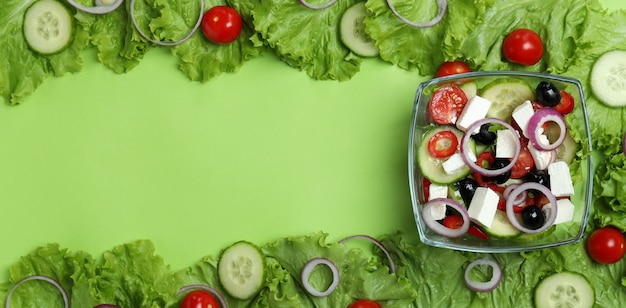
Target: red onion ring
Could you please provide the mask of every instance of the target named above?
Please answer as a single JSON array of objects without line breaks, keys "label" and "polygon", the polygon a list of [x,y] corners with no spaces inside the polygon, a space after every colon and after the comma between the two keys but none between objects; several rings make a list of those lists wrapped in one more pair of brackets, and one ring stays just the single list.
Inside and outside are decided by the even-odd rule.
[{"label": "red onion ring", "polygon": [[228,308],[227,303],[222,295],[215,289],[209,286],[200,284],[194,284],[190,285],[184,286],[179,289],[176,294],[177,297],[181,295],[182,293],[193,290],[203,290],[208,292],[215,296],[216,298],[220,303],[220,307],[223,308]]},{"label": "red onion ring", "polygon": [[199,17],[197,22],[194,26],[186,36],[177,41],[171,42],[158,41],[151,38],[146,35],[140,28],[137,22],[135,15],[135,0],[130,0],[130,10],[129,15],[130,13],[131,20],[136,30],[143,38],[152,43],[157,45],[164,46],[175,46],[183,43],[190,39],[193,34],[199,29],[203,17],[205,5],[205,0],[200,0],[201,4]]},{"label": "red onion ring", "polygon": [[[528,137],[535,148],[544,151],[549,151],[557,149],[565,139],[567,132],[566,124],[563,115],[553,108],[546,107],[540,109],[532,115],[529,121],[527,131],[529,135]],[[543,133],[542,126],[548,122],[554,122],[559,126],[560,130],[559,138],[553,144],[546,144],[541,141],[540,137]]]},{"label": "red onion ring", "polygon": [[[510,194],[513,190],[519,186],[519,184],[511,184],[505,188],[503,192],[503,196],[505,200],[509,198]],[[527,197],[527,193],[528,192],[524,191],[522,193],[518,194],[514,200],[514,204],[517,205],[521,204],[525,202]]]},{"label": "red onion ring", "polygon": [[394,15],[403,22],[410,26],[417,28],[422,28],[431,27],[437,24],[442,20],[445,13],[447,9],[447,0],[437,0],[438,9],[438,13],[434,18],[427,22],[417,23],[409,20],[405,17],[400,14],[395,7],[391,2],[391,0],[386,0],[387,5]]},{"label": "red onion ring", "polygon": [[[422,210],[422,218],[427,226],[436,233],[447,237],[454,238],[462,236],[469,230],[470,224],[470,218],[466,208],[458,202],[449,198],[435,198],[425,204]],[[443,203],[451,207],[459,213],[463,219],[463,224],[460,228],[456,229],[449,228],[441,224],[432,217],[431,212],[431,207],[439,203]]]},{"label": "red onion ring", "polygon": [[[557,212],[556,198],[548,188],[538,183],[530,182],[521,184],[511,192],[509,197],[506,201],[506,213],[509,220],[515,228],[526,233],[539,233],[544,231],[554,224],[556,218]],[[550,214],[543,226],[535,230],[524,227],[518,220],[513,209],[515,196],[516,197],[524,191],[531,189],[539,190],[546,196],[550,203],[551,209]]]},{"label": "red onion ring", "polygon": [[[468,288],[474,291],[479,292],[488,292],[493,290],[500,284],[502,277],[502,271],[499,265],[494,261],[489,259],[481,258],[475,260],[468,265],[465,271],[464,276],[465,283]],[[492,276],[490,280],[486,282],[475,281],[469,278],[470,270],[479,265],[484,265],[492,267]]]},{"label": "red onion ring", "polygon": [[10,300],[12,295],[17,288],[24,283],[33,280],[38,280],[45,281],[55,286],[60,292],[63,298],[65,308],[69,308],[70,306],[68,293],[59,282],[50,277],[42,275],[33,275],[35,276],[30,276],[23,279],[16,283],[10,290],[7,295],[5,303],[5,308],[10,308]]},{"label": "red onion ring", "polygon": [[307,8],[315,10],[319,10],[327,8],[335,4],[339,0],[331,0],[321,5],[315,5],[311,4],[304,0],[298,0],[298,2]]},{"label": "red onion ring", "polygon": [[389,262],[389,266],[391,274],[396,274],[396,269],[395,264],[389,252],[383,244],[377,240],[372,237],[365,235],[354,235],[345,238],[339,241],[339,243],[343,243],[350,240],[360,238],[358,239],[363,239],[367,240],[371,242],[381,249],[386,256]]},{"label": "red onion ring", "polygon": [[496,176],[511,170],[519,158],[521,150],[521,146],[519,138],[516,138],[516,148],[514,156],[509,164],[502,168],[490,170],[478,165],[470,158],[469,154],[471,151],[469,147],[470,138],[472,134],[472,132],[484,124],[491,123],[499,124],[511,131],[517,136],[520,136],[515,129],[508,123],[502,120],[495,118],[484,118],[473,123],[465,131],[461,140],[461,146],[460,153],[465,163],[471,170],[479,173],[482,175],[490,177]]},{"label": "red onion ring", "polygon": [[92,14],[106,14],[112,12],[118,8],[123,2],[123,0],[117,0],[109,5],[98,5],[90,7],[84,6],[80,4],[73,0],[67,0],[67,2],[78,10]]},{"label": "red onion ring", "polygon": [[[302,270],[301,275],[302,283],[307,292],[312,295],[318,297],[324,297],[330,295],[337,287],[339,283],[339,270],[337,266],[331,261],[327,259],[323,258],[313,258],[306,263]],[[329,267],[332,273],[333,278],[331,283],[327,289],[323,291],[320,291],[314,288],[309,282],[309,278],[314,268],[319,265],[325,265]]]}]

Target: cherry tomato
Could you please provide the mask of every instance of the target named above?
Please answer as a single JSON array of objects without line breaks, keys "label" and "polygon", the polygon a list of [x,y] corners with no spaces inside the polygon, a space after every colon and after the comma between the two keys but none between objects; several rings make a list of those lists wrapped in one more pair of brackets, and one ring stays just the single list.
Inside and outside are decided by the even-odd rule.
[{"label": "cherry tomato", "polygon": [[522,148],[518,159],[511,170],[511,179],[519,179],[523,178],[534,168],[535,164],[534,160],[527,146],[522,147]]},{"label": "cherry tomato", "polygon": [[350,308],[382,308],[382,306],[378,303],[374,301],[361,299],[352,303],[349,307]]},{"label": "cherry tomato", "polygon": [[[463,218],[458,215],[449,215],[444,218],[442,222],[447,228],[456,229],[460,228],[463,224]],[[473,224],[471,224],[468,230],[468,234],[472,235],[485,240],[489,240],[489,236],[483,232],[480,228]]]},{"label": "cherry tomato", "polygon": [[468,100],[468,99],[463,90],[456,86],[445,86],[438,89],[433,95],[429,103],[429,112],[432,119],[437,123],[443,125],[454,124],[461,113]]},{"label": "cherry tomato", "polygon": [[542,58],[544,51],[543,43],[539,35],[535,32],[529,29],[520,28],[513,31],[507,35],[503,42],[502,50],[504,56],[508,61],[529,66],[538,63]]},{"label": "cherry tomato", "polygon": [[625,250],[625,239],[623,234],[618,230],[612,227],[603,227],[592,232],[587,241],[587,251],[591,258],[597,262],[603,264],[611,264],[619,261],[624,256]]},{"label": "cherry tomato", "polygon": [[[495,156],[493,152],[488,151],[484,151],[477,156],[476,164],[481,167],[486,169],[490,167],[495,161]],[[484,176],[478,172],[473,172],[473,175],[479,186],[487,187],[490,182],[489,178]]]},{"label": "cherry tomato", "polygon": [[237,39],[241,32],[242,28],[242,20],[238,12],[233,8],[226,6],[215,6],[208,10],[203,16],[201,23],[201,28],[206,38],[212,42],[219,44],[225,44],[230,43]]},{"label": "cherry tomato", "polygon": [[446,62],[442,63],[436,72],[435,77],[440,77],[457,74],[470,72],[472,71],[470,67],[465,63],[461,61],[454,61],[450,62]]},{"label": "cherry tomato", "polygon": [[202,290],[195,290],[188,293],[182,300],[180,308],[220,308],[218,302],[213,295],[206,291]]},{"label": "cherry tomato", "polygon": [[428,144],[428,150],[430,155],[437,158],[443,158],[448,157],[454,154],[458,148],[459,142],[457,137],[453,131],[448,130],[438,132],[429,139]]},{"label": "cherry tomato", "polygon": [[571,94],[565,91],[561,90],[560,92],[561,96],[560,102],[554,107],[558,112],[564,115],[568,114],[572,112],[574,108],[574,99]]}]

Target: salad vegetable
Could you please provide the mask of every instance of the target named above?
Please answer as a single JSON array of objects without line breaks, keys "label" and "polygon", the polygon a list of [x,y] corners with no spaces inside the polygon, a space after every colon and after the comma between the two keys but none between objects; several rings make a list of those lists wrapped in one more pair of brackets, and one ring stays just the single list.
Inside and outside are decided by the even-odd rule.
[{"label": "salad vegetable", "polygon": [[623,73],[626,68],[626,51],[622,50],[613,50],[605,53],[597,59],[592,68],[590,77],[592,90],[594,94],[601,101],[609,106],[618,107],[626,106],[625,90],[626,78]]},{"label": "salad vegetable", "polygon": [[626,250],[626,241],[622,232],[612,227],[603,227],[593,231],[587,240],[587,250],[591,258],[595,260],[596,262],[604,264],[611,264],[620,261],[624,255]]},{"label": "salad vegetable", "polygon": [[[214,295],[209,291],[202,289],[198,289],[190,292],[185,295],[181,303],[180,308],[214,308],[227,307],[227,306],[223,298],[220,297],[220,305]],[[213,291],[213,294],[219,294],[219,293]]]},{"label": "salad vegetable", "polygon": [[503,56],[509,61],[520,64],[530,66],[534,65],[540,61],[543,56],[544,50],[543,42],[538,34],[532,30],[523,28],[514,30],[506,36],[502,44]]},{"label": "salad vegetable", "polygon": [[242,28],[242,22],[241,17],[237,11],[231,7],[225,6],[216,6],[211,8],[206,12],[204,14],[201,21],[201,27],[202,31],[207,38],[209,40],[215,43],[222,44],[230,43],[236,40],[240,35]]}]

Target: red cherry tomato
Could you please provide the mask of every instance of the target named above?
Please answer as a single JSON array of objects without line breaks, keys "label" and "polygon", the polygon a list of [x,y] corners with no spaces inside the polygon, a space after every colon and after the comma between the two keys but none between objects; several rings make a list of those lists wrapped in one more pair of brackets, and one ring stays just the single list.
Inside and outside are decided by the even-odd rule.
[{"label": "red cherry tomato", "polygon": [[522,148],[518,159],[511,170],[511,179],[520,179],[526,176],[534,167],[535,163],[533,158],[527,146],[522,147]]},{"label": "red cherry tomato", "polygon": [[618,230],[612,227],[603,227],[592,232],[587,241],[587,251],[591,258],[597,262],[603,264],[611,264],[621,260],[625,252],[625,239],[623,234]]},{"label": "red cherry tomato", "polygon": [[188,293],[182,300],[180,308],[220,308],[218,302],[213,295],[206,291],[202,290],[195,290]]},{"label": "red cherry tomato", "polygon": [[561,90],[560,92],[561,96],[561,100],[560,101],[554,108],[555,109],[560,113],[564,115],[568,114],[572,112],[574,108],[574,99],[572,95],[565,91]]},{"label": "red cherry tomato", "polygon": [[[487,168],[494,164],[495,160],[495,156],[493,152],[488,151],[484,151],[477,156],[476,164],[483,168]],[[487,177],[483,177],[483,175],[478,172],[473,172],[473,175],[479,186],[488,187],[491,181]]]},{"label": "red cherry tomato", "polygon": [[504,56],[508,61],[529,66],[538,63],[542,58],[544,51],[543,43],[539,35],[535,32],[529,29],[525,29],[516,29],[506,36],[503,42],[502,50]]},{"label": "red cherry tomato", "polygon": [[226,44],[232,42],[237,39],[241,32],[242,28],[242,20],[238,12],[233,8],[226,6],[215,6],[208,10],[203,16],[201,23],[201,28],[206,38],[212,42],[219,44]]},{"label": "red cherry tomato", "polygon": [[445,62],[441,64],[437,71],[435,75],[435,77],[440,77],[457,74],[470,72],[472,71],[470,67],[465,63],[461,61],[453,61],[451,62]]},{"label": "red cherry tomato", "polygon": [[459,142],[457,137],[453,131],[448,130],[438,132],[429,139],[428,144],[428,151],[431,156],[438,158],[445,158],[450,156],[454,154],[459,146]]},{"label": "red cherry tomato", "polygon": [[382,308],[382,306],[378,303],[374,301],[361,299],[352,303],[349,307],[350,308]]},{"label": "red cherry tomato", "polygon": [[468,100],[466,95],[463,90],[456,86],[445,86],[438,89],[433,95],[429,103],[429,112],[432,119],[437,123],[443,125],[454,124],[461,113]]},{"label": "red cherry tomato", "polygon": [[[463,224],[463,218],[458,215],[449,215],[444,218],[442,222],[447,228],[456,229],[460,228]],[[473,224],[471,224],[469,230],[468,228],[468,233],[481,239],[488,240],[489,236],[483,232],[480,228]]]}]

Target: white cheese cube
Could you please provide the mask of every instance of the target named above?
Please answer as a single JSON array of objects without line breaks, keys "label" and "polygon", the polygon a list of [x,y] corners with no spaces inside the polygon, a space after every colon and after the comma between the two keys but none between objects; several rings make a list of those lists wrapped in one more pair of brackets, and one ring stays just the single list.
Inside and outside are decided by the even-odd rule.
[{"label": "white cheese cube", "polygon": [[497,133],[496,145],[495,154],[496,158],[512,158],[515,156],[515,152],[519,140],[519,136],[511,130],[506,129],[504,130],[498,130]]},{"label": "white cheese cube", "polygon": [[[566,199],[558,199],[556,203],[557,211],[556,218],[554,224],[558,224],[571,221],[573,220],[575,207],[573,203],[572,203],[570,199],[564,198]],[[549,217],[552,207],[550,203],[547,203],[542,209],[546,215],[546,217]]]},{"label": "white cheese cube", "polygon": [[522,130],[524,136],[528,137],[527,127],[531,117],[535,114],[532,104],[530,100],[526,100],[525,102],[520,105],[516,107],[512,113],[512,117],[518,125]]},{"label": "white cheese cube", "polygon": [[[545,170],[552,161],[554,153],[553,151],[543,151],[536,148],[530,142],[528,145],[528,149],[535,163],[536,168],[540,170]],[[549,143],[547,136],[543,135],[539,135],[543,142]]]},{"label": "white cheese cube", "polygon": [[445,203],[439,202],[434,204],[430,207],[431,215],[432,216],[434,220],[441,220],[445,218],[446,216],[447,205]]},{"label": "white cheese cube", "polygon": [[563,161],[556,161],[558,162],[551,163],[548,167],[548,173],[550,177],[550,181],[551,191],[556,197],[569,196],[574,195],[574,189],[572,181],[570,174],[569,167],[567,163]]},{"label": "white cheese cube", "polygon": [[488,228],[491,227],[494,218],[497,210],[497,206],[500,198],[498,194],[489,188],[485,187],[478,187],[472,199],[468,208],[469,218],[478,224]]},{"label": "white cheese cube", "polygon": [[447,174],[453,174],[461,169],[466,166],[466,165],[460,153],[455,153],[442,163],[442,166],[444,170]]},{"label": "white cheese cube", "polygon": [[428,201],[439,198],[446,198],[448,194],[448,187],[443,185],[439,185],[432,182],[429,186],[429,194]]},{"label": "white cheese cube", "polygon": [[[457,120],[456,125],[460,130],[464,131],[470,126],[474,123],[479,120],[484,119],[492,103],[492,102],[480,96],[476,95],[466,104],[463,110]],[[476,132],[480,131],[478,127],[475,131]]]}]

